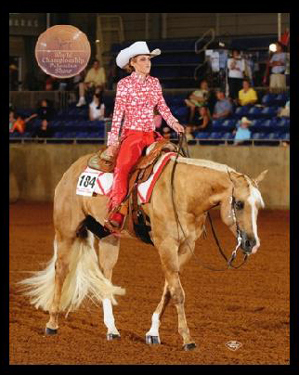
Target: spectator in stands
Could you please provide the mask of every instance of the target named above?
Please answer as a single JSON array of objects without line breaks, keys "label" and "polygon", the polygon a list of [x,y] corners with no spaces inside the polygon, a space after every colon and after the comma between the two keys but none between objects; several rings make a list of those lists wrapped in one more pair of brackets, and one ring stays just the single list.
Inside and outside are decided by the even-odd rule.
[{"label": "spectator in stands", "polygon": [[269,66],[271,67],[270,84],[270,92],[275,93],[286,91],[286,78],[285,74],[286,66],[286,53],[283,51],[284,47],[282,43],[280,42],[276,42],[276,52],[274,52],[270,60]]},{"label": "spectator in stands", "polygon": [[49,126],[49,122],[46,120],[42,120],[40,128],[36,130],[36,131],[33,135],[34,137],[43,138],[51,138],[53,134],[53,132],[51,128]]},{"label": "spectator in stands", "polygon": [[196,109],[201,107],[202,106],[207,104],[209,97],[209,89],[207,80],[202,80],[200,84],[200,89],[195,91],[190,95],[188,99],[184,99],[186,104],[190,109],[190,113],[189,122],[192,123],[195,113]]},{"label": "spectator in stands", "polygon": [[234,145],[239,145],[243,143],[244,143],[245,140],[249,140],[251,137],[251,132],[248,128],[251,123],[252,122],[248,120],[247,117],[242,117],[242,119],[237,124],[237,129],[232,132],[235,134],[234,143]]},{"label": "spectator in stands", "polygon": [[165,139],[170,140],[171,136],[171,129],[167,126],[165,126],[162,130],[162,135]]},{"label": "spectator in stands", "polygon": [[193,125],[190,125],[190,124],[186,126],[185,130],[185,134],[187,142],[188,142],[194,139],[194,129]]},{"label": "spectator in stands", "polygon": [[199,117],[197,123],[196,121],[195,131],[198,132],[210,132],[212,127],[212,118],[209,110],[207,106],[201,106],[199,110]]},{"label": "spectator in stands", "polygon": [[28,121],[36,117],[40,119],[44,122],[48,122],[51,121],[54,115],[54,110],[52,106],[48,100],[44,99],[43,101],[42,99],[35,113],[31,115],[28,119]]},{"label": "spectator in stands", "polygon": [[16,131],[22,134],[25,132],[27,122],[29,122],[31,118],[32,117],[26,118],[22,117],[24,116],[19,115],[18,116],[14,110],[10,110],[9,115],[9,132],[12,133]]},{"label": "spectator in stands", "polygon": [[15,122],[16,120],[15,112],[11,109],[10,108],[9,115],[9,132],[10,132],[14,131],[12,130]]},{"label": "spectator in stands", "polygon": [[277,116],[282,117],[290,117],[290,100],[288,100],[285,105],[285,107],[281,108],[281,109],[278,114]]},{"label": "spectator in stands", "polygon": [[101,120],[103,120],[105,115],[105,106],[102,99],[103,95],[103,91],[99,92],[101,93],[95,93],[93,96],[93,101],[90,103],[89,108],[89,117],[90,121]]},{"label": "spectator in stands", "polygon": [[233,107],[229,98],[227,98],[226,99],[224,90],[220,89],[219,88],[216,92],[217,99],[218,99],[215,105],[213,115],[213,119],[223,119],[231,115]]},{"label": "spectator in stands", "polygon": [[254,105],[258,101],[258,97],[256,91],[252,88],[248,79],[244,79],[243,82],[243,89],[239,91],[238,96],[238,102],[241,106],[250,105]]},{"label": "spectator in stands", "polygon": [[228,71],[229,96],[234,100],[236,101],[238,97],[238,93],[242,88],[242,82],[244,78],[245,66],[245,60],[241,57],[240,52],[239,50],[235,49],[232,52],[232,57],[228,59],[227,63]]},{"label": "spectator in stands", "polygon": [[84,81],[79,83],[79,102],[77,103],[77,107],[82,107],[80,106],[86,105],[85,96],[85,94],[87,90],[91,90],[94,92],[98,92],[104,89],[106,82],[106,78],[105,71],[103,67],[100,67],[100,65],[99,61],[95,59],[93,63],[92,68],[88,71]]}]

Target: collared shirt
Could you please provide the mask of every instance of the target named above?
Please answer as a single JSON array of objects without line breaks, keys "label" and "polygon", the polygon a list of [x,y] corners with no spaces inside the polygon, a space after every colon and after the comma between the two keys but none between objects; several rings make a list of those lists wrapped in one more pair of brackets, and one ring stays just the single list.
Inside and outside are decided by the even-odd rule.
[{"label": "collared shirt", "polygon": [[215,105],[214,109],[214,113],[222,115],[221,114],[227,111],[232,111],[232,105],[229,99],[224,99],[222,100],[218,100]]},{"label": "collared shirt", "polygon": [[100,67],[100,68],[96,70],[97,69],[92,68],[89,70],[84,80],[85,83],[92,83],[92,85],[99,86],[100,86],[104,85],[106,81],[106,77],[104,68],[102,67]]},{"label": "collared shirt", "polygon": [[275,66],[272,67],[272,73],[277,74],[282,74],[285,72],[286,66],[286,53],[282,52],[280,53],[274,53],[270,61],[271,63],[279,61],[284,64],[283,65]]},{"label": "collared shirt", "polygon": [[[227,62],[227,66],[229,70],[228,77],[232,78],[236,78],[243,79],[243,73],[245,70],[245,62],[243,58],[233,59],[235,58],[229,58]],[[235,67],[234,68],[231,66],[235,65]]]},{"label": "collared shirt", "polygon": [[179,122],[171,113],[163,97],[161,86],[158,79],[148,75],[145,78],[134,72],[132,74],[122,79],[118,82],[111,130],[108,134],[107,145],[117,145],[119,142],[119,134],[121,123],[124,117],[122,129],[129,129],[147,132],[155,130],[154,113],[154,107],[156,107],[159,112],[170,127],[173,128],[174,123]]},{"label": "collared shirt", "polygon": [[255,90],[253,88],[249,88],[245,93],[244,89],[240,90],[238,96],[239,96],[240,104],[243,106],[247,104],[258,100],[257,94]]}]

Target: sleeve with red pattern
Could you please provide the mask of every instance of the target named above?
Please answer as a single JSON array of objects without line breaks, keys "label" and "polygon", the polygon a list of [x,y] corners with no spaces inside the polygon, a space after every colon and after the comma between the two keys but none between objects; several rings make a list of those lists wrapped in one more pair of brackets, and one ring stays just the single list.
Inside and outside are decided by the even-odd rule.
[{"label": "sleeve with red pattern", "polygon": [[108,134],[108,138],[107,143],[108,146],[113,145],[119,145],[119,133],[121,124],[125,109],[126,102],[127,88],[123,80],[122,80],[118,82],[117,86],[115,102],[113,115],[112,119],[112,123],[111,130]]},{"label": "sleeve with red pattern", "polygon": [[165,101],[164,96],[163,98],[162,88],[158,79],[156,79],[156,83],[158,86],[158,93],[159,97],[158,99],[157,108],[159,112],[162,116],[163,118],[170,127],[173,128],[174,123],[178,123],[178,121],[172,114],[170,110]]}]

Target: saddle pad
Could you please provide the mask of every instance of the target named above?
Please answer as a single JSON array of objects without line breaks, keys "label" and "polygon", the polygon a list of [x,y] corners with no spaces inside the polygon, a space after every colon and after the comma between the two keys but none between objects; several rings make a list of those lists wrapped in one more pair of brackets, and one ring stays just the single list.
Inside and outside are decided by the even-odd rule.
[{"label": "saddle pad", "polygon": [[[174,152],[168,152],[160,157],[153,169],[153,172],[148,179],[148,180],[142,183],[138,187],[138,202],[139,204],[148,202],[151,196],[152,191],[158,178],[167,162],[170,160],[171,156],[175,156],[177,154]],[[111,191],[112,186],[113,182],[113,173],[108,173],[97,171],[87,166],[83,173],[79,176],[92,174],[97,176],[93,191],[95,193],[108,196]],[[77,195],[86,195],[90,196],[93,194],[82,194],[82,191],[77,189]],[[80,181],[80,176],[77,184],[79,185]]]}]

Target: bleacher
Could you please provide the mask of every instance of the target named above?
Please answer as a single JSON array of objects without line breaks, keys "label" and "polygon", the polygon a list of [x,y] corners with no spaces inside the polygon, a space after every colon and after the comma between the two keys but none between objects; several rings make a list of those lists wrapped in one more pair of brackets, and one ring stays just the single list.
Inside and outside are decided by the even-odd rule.
[{"label": "bleacher", "polygon": [[[164,53],[156,57],[151,71],[151,75],[158,77],[163,87],[165,100],[174,116],[183,124],[188,124],[189,110],[186,106],[184,100],[198,85],[198,81],[194,79],[194,70],[204,59],[203,53],[199,54],[195,52],[195,39],[180,39],[168,40],[148,41],[149,49],[160,48]],[[289,97],[289,93],[275,95],[258,91],[260,104],[252,107],[237,107],[231,117],[225,120],[215,120],[212,124],[212,133],[199,133],[191,143],[208,144],[228,144],[233,143],[233,136],[232,132],[240,118],[245,116],[253,121],[250,127],[252,134],[252,140],[248,143],[261,144],[270,144],[275,145],[289,140],[289,118],[281,118],[277,116],[279,109],[284,106]],[[47,142],[73,141],[78,142],[92,142],[105,143],[106,135],[112,120],[98,121],[88,121],[88,105],[77,108],[76,103],[72,103],[67,108],[58,111],[50,126],[53,131],[53,138]],[[269,43],[275,41],[274,35],[261,38],[237,38],[230,41],[232,47],[250,51],[267,51]],[[30,140],[40,125],[40,120],[35,120],[29,123],[24,134],[14,133],[10,134],[10,140],[14,142]],[[104,100],[109,116],[113,111],[115,92],[107,91]],[[131,42],[112,45],[110,55],[113,59],[120,50],[129,46]],[[28,117],[33,111],[29,109],[17,111],[21,116]],[[173,132],[172,136],[175,140],[176,136]]]}]

